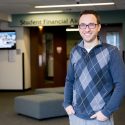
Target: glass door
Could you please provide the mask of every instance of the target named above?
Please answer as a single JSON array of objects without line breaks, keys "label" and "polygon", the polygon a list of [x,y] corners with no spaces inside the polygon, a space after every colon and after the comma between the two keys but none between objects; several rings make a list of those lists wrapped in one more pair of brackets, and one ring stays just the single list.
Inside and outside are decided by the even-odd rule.
[{"label": "glass door", "polygon": [[46,55],[45,58],[46,62],[45,69],[45,85],[47,82],[47,84],[55,82],[54,81],[54,59],[53,44],[53,34],[49,33],[46,33],[45,36],[45,51]]},{"label": "glass door", "polygon": [[120,51],[121,53],[123,50],[123,43],[122,28],[122,24],[109,24],[105,25],[102,25],[101,31],[100,32],[99,37],[102,42],[106,42],[117,47]]}]

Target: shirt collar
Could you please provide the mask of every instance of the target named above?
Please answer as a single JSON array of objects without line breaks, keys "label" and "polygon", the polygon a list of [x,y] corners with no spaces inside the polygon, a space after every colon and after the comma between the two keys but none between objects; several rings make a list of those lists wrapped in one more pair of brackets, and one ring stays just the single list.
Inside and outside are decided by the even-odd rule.
[{"label": "shirt collar", "polygon": [[[82,40],[78,45],[79,47],[84,48],[84,41]],[[99,40],[99,44],[96,46],[99,46],[103,44],[103,42]]]}]

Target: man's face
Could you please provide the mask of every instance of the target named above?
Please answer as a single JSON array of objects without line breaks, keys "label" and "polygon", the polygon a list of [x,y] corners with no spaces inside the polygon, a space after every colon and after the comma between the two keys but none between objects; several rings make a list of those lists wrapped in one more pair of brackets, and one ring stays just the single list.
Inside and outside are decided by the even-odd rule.
[{"label": "man's face", "polygon": [[79,20],[79,25],[78,29],[79,27],[79,32],[81,36],[85,42],[93,42],[97,40],[97,37],[99,30],[100,32],[101,26],[100,24],[97,24],[97,20],[95,16],[92,14],[85,14],[87,15],[82,15]]}]

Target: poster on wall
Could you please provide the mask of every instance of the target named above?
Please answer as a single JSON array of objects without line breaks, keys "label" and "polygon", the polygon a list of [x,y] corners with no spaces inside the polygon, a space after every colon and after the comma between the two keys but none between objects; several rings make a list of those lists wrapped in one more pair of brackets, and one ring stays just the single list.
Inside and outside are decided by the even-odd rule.
[{"label": "poster on wall", "polygon": [[8,62],[15,62],[16,60],[16,50],[8,50]]}]

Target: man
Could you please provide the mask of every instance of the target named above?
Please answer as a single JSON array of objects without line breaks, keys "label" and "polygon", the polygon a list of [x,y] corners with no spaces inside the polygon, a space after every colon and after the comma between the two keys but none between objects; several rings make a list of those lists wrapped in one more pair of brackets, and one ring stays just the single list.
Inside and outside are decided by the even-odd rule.
[{"label": "man", "polygon": [[79,28],[79,32],[83,40],[74,47],[71,52],[69,65],[68,68],[66,79],[64,95],[64,102],[63,104],[66,111],[69,116],[70,125],[114,125],[113,117],[112,116],[113,112],[117,110],[118,109],[120,105],[124,95],[125,84],[125,67],[123,61],[117,48],[117,47],[107,44],[104,40],[103,42],[98,39],[98,32],[99,32],[101,28],[100,19],[96,12],[91,10],[87,10],[82,12],[79,19],[79,23],[78,28]]}]

